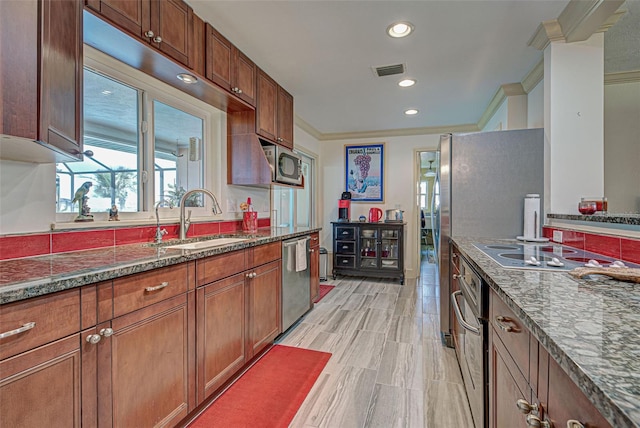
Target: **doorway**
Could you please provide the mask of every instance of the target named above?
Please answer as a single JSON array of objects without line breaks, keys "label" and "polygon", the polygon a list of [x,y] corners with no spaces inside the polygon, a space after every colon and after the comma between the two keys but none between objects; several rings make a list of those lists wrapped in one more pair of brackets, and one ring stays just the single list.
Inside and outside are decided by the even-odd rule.
[{"label": "doorway", "polygon": [[434,189],[439,163],[439,159],[438,152],[434,150],[416,151],[416,158],[418,175],[417,184],[418,226],[418,260],[420,260],[420,266],[436,263],[436,257],[433,232],[432,227],[434,220]]}]

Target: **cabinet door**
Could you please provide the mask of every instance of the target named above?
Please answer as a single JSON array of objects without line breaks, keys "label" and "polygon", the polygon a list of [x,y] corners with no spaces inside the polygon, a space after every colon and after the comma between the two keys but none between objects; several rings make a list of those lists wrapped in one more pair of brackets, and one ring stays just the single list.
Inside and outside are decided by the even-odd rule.
[{"label": "cabinet door", "polygon": [[235,71],[233,74],[233,91],[236,95],[254,107],[256,103],[256,86],[257,68],[254,62],[236,48],[234,46],[234,57],[233,64]]},{"label": "cabinet door", "polygon": [[[491,337],[489,348],[490,360],[489,373],[490,377],[489,388],[489,428],[527,428],[526,416],[518,408],[516,404],[519,399],[525,399],[528,403],[531,398],[526,381],[514,363],[492,328],[489,328]],[[528,392],[523,393],[523,389]]]},{"label": "cabinet door", "polygon": [[312,233],[310,239],[311,239],[310,248],[310,299],[311,307],[319,294],[319,290],[320,280],[319,275],[320,267],[319,263],[320,259],[320,255],[319,238],[318,233]]},{"label": "cabinet door", "polygon": [[280,260],[256,268],[247,273],[255,275],[247,276],[249,295],[249,309],[248,313],[249,327],[249,353],[248,358],[252,357],[273,341],[281,331],[281,277]]},{"label": "cabinet door", "polygon": [[115,24],[122,29],[141,39],[148,40],[144,35],[145,32],[151,29],[150,18],[150,0],[85,0],[86,5],[103,17]]},{"label": "cabinet door", "polygon": [[191,68],[191,52],[193,41],[193,12],[191,8],[181,0],[152,0],[151,5],[151,29],[155,33],[155,37],[151,39],[152,44],[158,49],[172,58]]},{"label": "cabinet door", "polygon": [[226,90],[230,90],[232,82],[232,63],[233,53],[232,44],[223,36],[209,24],[206,24],[207,31],[206,42],[206,77]]},{"label": "cabinet door", "polygon": [[[99,418],[100,426],[135,427],[148,427],[162,425],[172,426],[185,417],[190,409],[189,400],[190,378],[193,374],[193,369],[189,363],[189,346],[194,346],[190,339],[188,316],[188,298],[185,294],[161,302],[115,319],[111,321],[113,334],[98,344],[98,388],[99,392],[98,411],[100,415],[109,415],[105,418]],[[112,416],[111,422],[108,416]]]},{"label": "cabinet door", "polygon": [[0,424],[4,427],[41,427],[52,426],[77,427],[81,426],[81,400],[92,400],[90,394],[84,397],[81,393],[80,373],[81,367],[80,333],[68,337],[2,361],[0,365]]},{"label": "cabinet door", "polygon": [[209,396],[240,369],[245,364],[246,344],[246,308],[245,275],[240,274],[197,289],[197,343],[198,379],[198,405]]},{"label": "cabinet door", "polygon": [[277,110],[278,88],[278,84],[261,70],[258,70],[257,91],[256,122],[256,133],[276,143],[277,135]]},{"label": "cabinet door", "polygon": [[293,149],[294,118],[293,101],[293,96],[291,95],[281,87],[278,87],[277,108],[278,131],[277,140],[278,143],[288,148]]}]

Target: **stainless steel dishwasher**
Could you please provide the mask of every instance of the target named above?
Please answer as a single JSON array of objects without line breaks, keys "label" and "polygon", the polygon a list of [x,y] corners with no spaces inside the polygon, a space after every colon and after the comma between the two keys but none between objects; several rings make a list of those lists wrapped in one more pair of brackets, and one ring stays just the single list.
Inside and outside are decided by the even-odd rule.
[{"label": "stainless steel dishwasher", "polygon": [[[310,294],[310,255],[309,246],[310,236],[300,238],[296,238],[283,241],[282,246],[282,257],[283,262],[282,269],[282,332],[286,331],[304,314],[311,309]],[[304,261],[299,258],[304,256]]]}]

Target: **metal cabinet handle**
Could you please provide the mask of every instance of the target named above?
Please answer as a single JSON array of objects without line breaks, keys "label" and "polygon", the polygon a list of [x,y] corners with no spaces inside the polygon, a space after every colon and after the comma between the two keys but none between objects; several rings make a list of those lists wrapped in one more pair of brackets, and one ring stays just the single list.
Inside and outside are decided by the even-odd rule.
[{"label": "metal cabinet handle", "polygon": [[452,255],[452,259],[453,257],[454,259],[458,257],[459,256],[455,253],[453,253]]},{"label": "metal cabinet handle", "polygon": [[153,41],[157,43],[161,43],[162,42],[162,38],[159,36],[157,36],[153,38]]},{"label": "metal cabinet handle", "polygon": [[164,288],[168,286],[169,284],[169,282],[162,282],[160,285],[151,287],[147,287],[146,286],[145,291],[150,292],[159,290]]},{"label": "metal cabinet handle", "polygon": [[458,274],[454,274],[453,273],[452,278],[455,280],[459,279],[462,276]]},{"label": "metal cabinet handle", "polygon": [[553,428],[553,424],[550,422],[546,420],[542,420],[538,417],[534,415],[529,414],[526,418],[526,422],[528,426],[535,428]]},{"label": "metal cabinet handle", "polygon": [[22,333],[34,328],[36,324],[35,322],[29,322],[25,324],[24,324],[20,327],[16,329],[5,332],[0,334],[0,339],[1,339],[15,335]]},{"label": "metal cabinet handle", "polygon": [[495,317],[496,324],[497,324],[500,329],[506,332],[511,332],[518,333],[521,331],[518,327],[510,325],[506,325],[505,323],[511,323],[515,324],[515,322],[511,319],[510,318],[500,315]]},{"label": "metal cabinet handle", "polygon": [[580,422],[576,420],[568,420],[567,423],[567,428],[585,428],[585,426]]},{"label": "metal cabinet handle", "polygon": [[100,330],[99,335],[105,337],[109,337],[113,335],[114,333],[113,329],[111,328],[104,328]]},{"label": "metal cabinet handle", "polygon": [[245,276],[248,278],[255,278],[257,275],[257,273],[253,272],[249,273],[248,272]]},{"label": "metal cabinet handle", "polygon": [[240,94],[244,93],[243,92],[241,89],[237,88],[235,89],[237,89],[237,93]]},{"label": "metal cabinet handle", "polygon": [[318,241],[318,238],[316,237],[311,239],[314,241]]},{"label": "metal cabinet handle", "polygon": [[86,341],[91,344],[96,344],[101,341],[101,336],[97,334],[92,334],[88,336],[87,335]]},{"label": "metal cabinet handle", "polygon": [[350,248],[346,245],[343,245],[342,248],[343,249],[347,249]]},{"label": "metal cabinet handle", "polygon": [[524,414],[528,414],[532,412],[538,412],[538,404],[531,404],[526,401],[526,400],[522,399],[518,399],[516,403],[517,408]]},{"label": "metal cabinet handle", "polygon": [[343,264],[347,264],[350,262],[347,260],[343,260],[342,262]]},{"label": "metal cabinet handle", "polygon": [[463,318],[457,299],[458,296],[462,295],[462,291],[458,290],[451,294],[452,305],[457,319],[462,327],[474,334],[480,336],[481,334],[480,329],[477,328],[470,324]]},{"label": "metal cabinet handle", "polygon": [[280,136],[279,138],[278,136],[277,141],[282,142],[283,140]]},{"label": "metal cabinet handle", "polygon": [[310,253],[314,253],[316,251],[314,249],[310,249],[309,251]]},{"label": "metal cabinet handle", "polygon": [[343,230],[342,235],[347,235],[350,233],[348,231],[344,231]]},{"label": "metal cabinet handle", "polygon": [[144,33],[144,34],[146,37],[151,38],[155,36],[154,32],[150,30],[149,30]]}]

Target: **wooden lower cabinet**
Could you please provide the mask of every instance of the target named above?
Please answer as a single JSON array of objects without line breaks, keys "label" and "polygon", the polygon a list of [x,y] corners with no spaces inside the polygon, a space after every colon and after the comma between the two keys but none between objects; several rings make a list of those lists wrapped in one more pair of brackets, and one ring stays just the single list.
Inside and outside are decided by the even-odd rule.
[{"label": "wooden lower cabinet", "polygon": [[195,303],[195,292],[174,297],[117,318],[98,326],[98,332],[111,327],[113,332],[98,343],[97,367],[98,379],[98,427],[146,427],[175,426],[195,405],[194,386],[191,380],[195,375],[191,351],[195,342],[192,323],[189,319],[190,309]]},{"label": "wooden lower cabinet", "polygon": [[245,318],[247,302],[245,274],[239,274],[197,289],[197,311],[198,315],[197,332],[198,379],[197,385],[198,405],[202,402],[235,374],[246,363],[246,332],[247,326]]},{"label": "wooden lower cabinet", "polygon": [[40,427],[53,426],[76,427],[81,426],[82,417],[81,400],[89,402],[96,396],[84,396],[81,391],[81,339],[78,333],[4,360],[0,364],[0,427]]},{"label": "wooden lower cabinet", "polygon": [[281,332],[281,261],[275,261],[253,269],[248,280],[249,305],[248,316],[249,334],[248,338],[249,342],[248,346],[249,358],[253,357],[273,341]]}]

